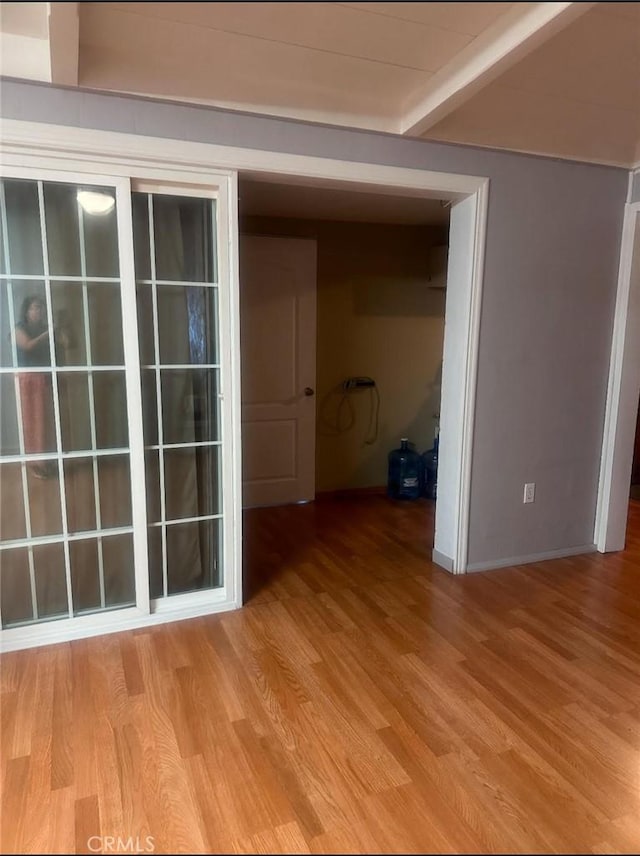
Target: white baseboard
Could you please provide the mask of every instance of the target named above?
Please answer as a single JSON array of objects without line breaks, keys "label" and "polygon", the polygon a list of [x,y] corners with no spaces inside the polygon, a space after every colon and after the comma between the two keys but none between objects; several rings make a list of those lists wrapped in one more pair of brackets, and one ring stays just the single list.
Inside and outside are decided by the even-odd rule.
[{"label": "white baseboard", "polygon": [[453,574],[454,563],[453,558],[450,557],[433,548],[432,553],[432,560],[433,562],[447,571]]},{"label": "white baseboard", "polygon": [[574,547],[528,555],[512,557],[493,561],[476,563],[470,563],[467,567],[467,573],[479,572],[507,567],[539,562],[551,559],[556,559],[596,552],[596,544],[587,544]]}]

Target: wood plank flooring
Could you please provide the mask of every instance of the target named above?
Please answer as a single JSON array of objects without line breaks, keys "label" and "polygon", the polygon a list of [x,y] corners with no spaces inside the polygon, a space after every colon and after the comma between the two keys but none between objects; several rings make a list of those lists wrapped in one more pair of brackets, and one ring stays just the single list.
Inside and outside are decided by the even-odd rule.
[{"label": "wood plank flooring", "polygon": [[317,501],[312,505],[250,511],[245,514],[246,607],[233,613],[5,655],[1,664],[2,853],[154,852],[167,853],[640,853],[640,501],[631,502],[628,549],[619,554],[584,556],[454,578],[428,562],[433,506],[427,500],[397,505],[381,496]]}]

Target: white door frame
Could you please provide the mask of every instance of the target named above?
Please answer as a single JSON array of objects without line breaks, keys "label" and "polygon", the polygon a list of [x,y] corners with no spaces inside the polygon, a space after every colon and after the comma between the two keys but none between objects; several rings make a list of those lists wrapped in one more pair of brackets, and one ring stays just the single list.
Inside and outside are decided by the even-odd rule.
[{"label": "white door frame", "polygon": [[226,602],[222,609],[240,605],[242,586],[240,376],[237,178],[240,171],[261,179],[308,184],[342,186],[354,190],[449,200],[455,204],[467,199],[465,225],[449,248],[450,270],[459,272],[448,278],[449,301],[455,297],[460,309],[445,327],[445,349],[465,356],[443,371],[441,412],[455,414],[448,450],[449,466],[443,457],[451,503],[436,504],[436,538],[439,548],[432,556],[435,562],[455,574],[465,573],[467,566],[471,466],[478,358],[481,301],[488,206],[489,178],[483,177],[273,152],[99,130],[6,119],[0,127],[3,162],[52,168],[73,160],[84,171],[97,163],[104,172],[154,179],[170,165],[172,173],[168,180],[194,180],[194,172],[201,176],[226,171],[230,187],[226,228],[231,298],[231,421],[233,434],[230,448],[233,495],[233,567],[225,570],[233,588],[233,604]]},{"label": "white door frame", "polygon": [[440,414],[438,474],[438,500],[436,508],[433,561],[455,574],[466,573],[468,562],[468,541],[473,431],[475,410],[480,313],[486,236],[486,217],[488,201],[488,185],[484,184],[477,192],[452,205],[449,238],[450,244],[448,264]]},{"label": "white door frame", "polygon": [[[634,246],[637,228],[640,223],[640,202],[625,204],[610,364],[595,522],[594,542],[599,552],[624,550],[629,500],[629,493],[640,386],[640,278],[632,282],[633,253],[640,253],[640,246]],[[633,177],[630,173],[629,194],[630,199]]]}]

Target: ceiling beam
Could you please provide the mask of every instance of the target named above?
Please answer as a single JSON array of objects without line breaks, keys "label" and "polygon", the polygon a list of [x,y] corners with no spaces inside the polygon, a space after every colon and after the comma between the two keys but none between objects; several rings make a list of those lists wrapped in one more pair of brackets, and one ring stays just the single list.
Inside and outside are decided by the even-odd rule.
[{"label": "ceiling beam", "polygon": [[1,2],[0,7],[0,75],[49,82],[50,78],[50,69],[48,45],[47,3],[19,3]]},{"label": "ceiling beam", "polygon": [[477,37],[452,60],[433,75],[423,89],[415,95],[400,121],[400,132],[406,135],[419,136],[469,99],[510,67],[591,8],[596,3],[570,2],[539,2],[535,3],[515,3],[511,9]]},{"label": "ceiling beam", "polygon": [[77,2],[54,2],[48,4],[49,10],[48,19],[50,66],[50,79],[52,83],[57,84],[78,86],[79,40],[79,11]]},{"label": "ceiling beam", "polygon": [[0,75],[10,77],[46,82],[50,82],[50,68],[48,46],[47,40],[35,37],[0,31]]}]

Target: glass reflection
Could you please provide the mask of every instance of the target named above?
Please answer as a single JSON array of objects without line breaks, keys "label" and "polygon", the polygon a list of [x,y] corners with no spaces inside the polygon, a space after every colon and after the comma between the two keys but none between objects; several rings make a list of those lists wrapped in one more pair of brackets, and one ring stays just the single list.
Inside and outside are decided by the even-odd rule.
[{"label": "glass reflection", "polygon": [[101,518],[101,525],[103,529],[130,526],[132,522],[130,477],[129,455],[119,455],[115,456],[109,455],[98,458],[97,462]]},{"label": "glass reflection", "polygon": [[117,606],[135,605],[135,581],[133,543],[133,535],[115,535],[102,538],[102,544],[106,606],[110,607]]},{"label": "glass reflection", "polygon": [[51,289],[55,335],[55,346],[56,365],[61,366],[87,365],[84,316],[84,301],[82,283],[51,283]]},{"label": "glass reflection", "polygon": [[186,286],[164,286],[157,287],[160,364],[195,365],[216,364],[218,360],[217,347],[217,317],[216,313],[217,289],[208,287]]},{"label": "glass reflection", "polygon": [[168,582],[169,595],[189,591],[214,588],[221,585],[220,562],[221,533],[220,520],[212,520],[166,526]]},{"label": "glass reflection", "polygon": [[7,215],[8,259],[4,262],[9,273],[37,276],[42,275],[44,270],[37,181],[7,180],[3,180]]},{"label": "glass reflection", "polygon": [[74,614],[100,609],[101,605],[97,539],[84,539],[75,541],[70,541],[69,546]]},{"label": "glass reflection", "polygon": [[[50,367],[52,363],[51,354],[51,336],[49,327],[48,301],[44,283],[38,281],[22,282],[3,282],[0,297],[0,364],[4,367]],[[67,283],[53,282],[51,286],[54,355],[57,366],[86,365],[86,356],[84,328],[83,290],[81,283]],[[111,315],[104,315],[104,308],[99,307],[104,319],[111,324]]]},{"label": "glass reflection", "polygon": [[14,455],[21,453],[16,397],[16,389],[17,383],[14,375],[0,374],[0,454],[5,455]]},{"label": "glass reflection", "polygon": [[[215,238],[214,224],[215,212],[215,202],[206,199],[165,195],[153,195],[154,240],[156,259],[156,280],[172,281],[214,282],[216,277],[214,244]],[[138,274],[138,278],[144,278]]]},{"label": "glass reflection", "polygon": [[47,331],[48,327],[45,284],[39,281],[20,282],[9,281],[1,284],[0,312],[1,362],[2,367],[11,367],[29,365],[50,366],[51,362],[48,338],[42,336],[35,344],[31,341]]},{"label": "glass reflection", "polygon": [[140,362],[142,366],[154,365],[156,361],[155,356],[153,310],[153,305],[152,286],[148,284],[138,284],[136,289],[137,299],[138,327],[139,333],[138,337],[139,345]]},{"label": "glass reflection", "polygon": [[[117,214],[115,205],[105,212],[91,213],[93,209],[89,206],[83,207],[82,216],[84,233],[86,276],[91,277],[106,277],[117,278],[119,274],[119,261],[117,231]],[[107,201],[115,198],[115,190],[111,188],[77,188],[77,197],[85,190],[98,195],[94,197],[99,201],[103,199]]]},{"label": "glass reflection", "polygon": [[164,466],[166,509],[166,520],[183,518],[207,516],[221,512],[219,468],[219,447],[194,447],[164,451]]},{"label": "glass reflection", "polygon": [[[24,447],[25,454],[41,454],[55,451],[56,447],[52,382],[50,373],[37,373],[33,372],[18,375]],[[38,464],[33,464],[35,475],[42,475]]]},{"label": "glass reflection", "polygon": [[122,319],[120,293],[120,285],[101,283],[99,284],[89,284],[87,288],[88,298],[88,308],[91,343],[91,356],[93,365],[124,365],[124,355],[122,329]]},{"label": "glass reflection", "polygon": [[96,207],[81,203],[82,194],[88,194],[90,200],[115,200],[115,189],[106,187],[92,187],[49,182],[43,185],[50,274],[61,276],[119,277],[119,263],[117,233],[117,217],[115,204],[105,211],[105,206]]},{"label": "glass reflection", "polygon": [[94,403],[96,426],[96,440],[98,449],[117,448],[124,448],[128,446],[128,425],[126,387],[124,371],[104,371],[93,373]]},{"label": "glass reflection", "polygon": [[67,452],[88,450],[92,448],[89,397],[88,374],[84,372],[59,372],[57,376],[60,416],[62,444],[62,451]]},{"label": "glass reflection", "polygon": [[[24,448],[25,454],[40,454],[55,450],[55,428],[51,371],[25,371],[18,374]],[[23,299],[15,328],[15,343],[17,360],[19,368],[32,369],[51,367],[50,335],[48,326],[46,301],[37,294],[30,294]],[[39,471],[39,465],[35,464],[35,471]]]},{"label": "glass reflection", "polygon": [[64,461],[64,473],[67,502],[67,521],[68,531],[72,533],[92,531],[96,529],[96,514],[93,466],[91,458],[83,458],[81,459],[71,459]]},{"label": "glass reflection", "polygon": [[3,627],[33,619],[33,614],[29,567],[28,552],[27,548],[17,548],[0,551],[0,607]]},{"label": "glass reflection", "polygon": [[161,377],[162,409],[164,440],[165,444],[186,443],[214,441],[219,439],[218,370],[179,370],[162,370]]},{"label": "glass reflection", "polygon": [[63,543],[54,543],[35,547],[33,551],[38,612],[40,618],[68,618],[68,605],[64,551]]},{"label": "glass reflection", "polygon": [[136,278],[140,280],[147,280],[151,279],[149,223],[148,196],[142,193],[132,193],[132,202],[133,233],[134,245],[134,258]]},{"label": "glass reflection", "polygon": [[[36,465],[27,467],[27,506],[29,510],[30,530],[32,536],[37,537],[60,534],[62,530],[58,465],[56,461],[41,461]],[[25,503],[22,474],[22,463],[6,463],[0,465],[0,540],[5,541],[25,539],[29,534],[26,526]]]},{"label": "glass reflection", "polygon": [[45,478],[29,478],[28,489],[30,518],[32,535],[36,537],[61,534],[62,530],[62,521],[58,461],[45,461],[40,464],[45,474]]},{"label": "glass reflection", "polygon": [[82,276],[77,191],[77,186],[57,183],[45,183],[44,188],[44,201],[50,274],[61,276]]},{"label": "glass reflection", "polygon": [[22,465],[18,463],[7,463],[0,465],[0,506],[2,510],[2,515],[0,519],[0,538],[4,541],[24,539],[27,533],[26,526],[22,474]]}]

